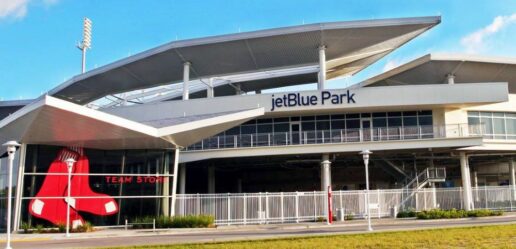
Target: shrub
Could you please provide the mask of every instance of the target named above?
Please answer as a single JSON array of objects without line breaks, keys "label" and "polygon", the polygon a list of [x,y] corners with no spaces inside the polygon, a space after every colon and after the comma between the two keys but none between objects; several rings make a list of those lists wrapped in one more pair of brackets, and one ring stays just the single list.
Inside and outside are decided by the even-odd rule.
[{"label": "shrub", "polygon": [[39,224],[34,228],[36,229],[36,233],[42,233],[44,229],[44,226],[40,224]]},{"label": "shrub", "polygon": [[416,212],[413,210],[404,210],[406,211],[402,211],[398,212],[397,216],[395,217],[399,218],[403,218],[416,217]]},{"label": "shrub", "polygon": [[353,213],[345,215],[345,218],[343,219],[348,220],[353,220],[354,218],[354,214]]},{"label": "shrub", "polygon": [[416,215],[418,219],[445,219],[456,218],[475,217],[498,216],[503,215],[503,211],[480,210],[475,210],[469,211],[452,209],[448,210],[433,209],[431,210],[427,210],[417,213]]},{"label": "shrub", "polygon": [[92,232],[94,229],[93,225],[89,222],[85,222],[84,224],[79,226],[72,231],[73,232]]},{"label": "shrub", "polygon": [[66,224],[62,223],[61,224],[57,224],[58,232],[61,233],[62,233],[66,232]]},{"label": "shrub", "polygon": [[21,224],[21,227],[24,233],[29,233],[31,228],[29,224],[24,222]]},{"label": "shrub", "polygon": [[[209,215],[188,215],[186,216],[180,216],[170,217],[166,216],[152,217],[148,216],[146,217],[136,218],[130,222],[136,224],[133,224],[133,228],[139,229],[146,228],[152,228],[152,225],[154,218],[156,223],[156,228],[199,228],[214,227],[214,217]],[[147,223],[145,224],[137,224],[139,223]]]}]

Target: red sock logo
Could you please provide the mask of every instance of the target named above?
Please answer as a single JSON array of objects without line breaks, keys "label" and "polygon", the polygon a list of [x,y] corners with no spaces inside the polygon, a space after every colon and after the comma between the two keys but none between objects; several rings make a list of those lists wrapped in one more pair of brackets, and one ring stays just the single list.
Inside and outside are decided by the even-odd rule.
[{"label": "red sock logo", "polygon": [[[70,211],[70,222],[73,228],[85,223],[77,211],[82,211],[92,213],[98,215],[109,215],[117,213],[119,209],[117,202],[110,196],[92,191],[89,184],[89,162],[87,157],[83,155],[82,148],[73,147],[69,149],[61,149],[56,158],[49,167],[48,173],[39,191],[33,200],[29,204],[29,213],[36,217],[44,219],[56,225],[62,224],[66,224],[67,194],[67,188],[71,187]],[[66,163],[64,161],[69,158],[77,160],[73,167],[72,173],[79,174],[71,177],[71,186],[67,185],[68,181],[67,177],[68,171]],[[48,199],[44,197],[62,197],[60,198]],[[73,197],[89,197],[83,199]],[[61,175],[51,175],[57,173]]]},{"label": "red sock logo", "polygon": [[[67,211],[67,205],[63,196],[66,196],[66,189],[68,180],[67,175],[68,171],[67,166],[63,161],[67,158],[77,158],[78,155],[63,148],[58,154],[57,158],[52,162],[47,173],[54,174],[61,174],[59,175],[47,175],[35,199],[31,200],[29,204],[29,213],[36,217],[44,219],[56,225],[65,224],[67,219],[66,215]],[[85,223],[82,218],[72,207],[70,210],[70,222],[73,228]],[[44,197],[55,197],[50,200]],[[56,197],[62,197],[60,198],[54,198]]]},{"label": "red sock logo", "polygon": [[72,199],[70,205],[77,210],[91,213],[102,216],[114,214],[118,212],[118,205],[116,201],[111,197],[109,195],[97,193],[91,190],[89,183],[89,175],[80,175],[83,174],[89,174],[89,159],[85,156],[81,156],[75,165],[75,173],[79,175],[74,176],[71,181],[71,196],[75,196],[79,197],[83,196],[87,196],[88,198],[81,199],[81,198],[76,199]]}]

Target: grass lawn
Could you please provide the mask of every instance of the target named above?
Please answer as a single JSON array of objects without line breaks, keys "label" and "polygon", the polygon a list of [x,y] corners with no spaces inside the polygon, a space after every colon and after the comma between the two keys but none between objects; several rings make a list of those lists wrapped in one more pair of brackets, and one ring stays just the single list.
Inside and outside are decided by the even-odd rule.
[{"label": "grass lawn", "polygon": [[365,234],[304,237],[248,241],[194,244],[151,246],[135,247],[119,247],[124,249],[131,248],[159,248],[176,249],[205,248],[214,249],[223,248],[234,249],[238,248],[253,249],[299,248],[322,248],[326,249],[337,248],[414,248],[422,249],[427,248],[505,248],[516,248],[516,225],[502,225],[498,226],[489,226],[426,230],[398,232],[386,232]]}]

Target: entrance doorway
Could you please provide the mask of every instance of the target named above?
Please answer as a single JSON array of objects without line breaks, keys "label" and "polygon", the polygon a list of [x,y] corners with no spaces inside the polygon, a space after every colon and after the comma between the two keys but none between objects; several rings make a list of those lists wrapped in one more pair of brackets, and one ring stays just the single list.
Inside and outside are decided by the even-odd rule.
[{"label": "entrance doorway", "polygon": [[301,122],[291,122],[290,125],[290,144],[300,144],[302,140],[302,135]]},{"label": "entrance doorway", "polygon": [[360,123],[361,125],[361,137],[362,141],[371,141],[372,139],[372,122],[371,118],[362,118]]}]

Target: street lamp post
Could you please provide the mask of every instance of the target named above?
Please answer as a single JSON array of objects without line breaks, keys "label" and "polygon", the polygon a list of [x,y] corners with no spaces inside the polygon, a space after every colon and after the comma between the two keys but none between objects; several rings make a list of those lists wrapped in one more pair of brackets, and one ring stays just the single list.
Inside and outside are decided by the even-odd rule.
[{"label": "street lamp post", "polygon": [[17,146],[21,145],[15,141],[10,141],[2,145],[7,147],[8,159],[8,182],[7,211],[7,217],[6,232],[7,234],[6,249],[11,249],[11,214],[12,198],[11,200],[12,192],[12,179],[13,163]]},{"label": "street lamp post", "polygon": [[67,164],[68,174],[67,181],[68,179],[67,196],[67,205],[66,224],[66,237],[70,237],[70,212],[71,192],[71,174],[73,165],[76,161],[72,158],[69,158],[65,160],[66,164]]},{"label": "street lamp post", "polygon": [[371,220],[370,209],[369,204],[370,206],[369,193],[369,176],[368,169],[369,159],[369,155],[373,153],[372,152],[368,150],[363,150],[363,151],[359,153],[363,156],[363,159],[365,167],[366,187],[366,207],[367,213],[368,227],[368,231],[372,231]]}]

